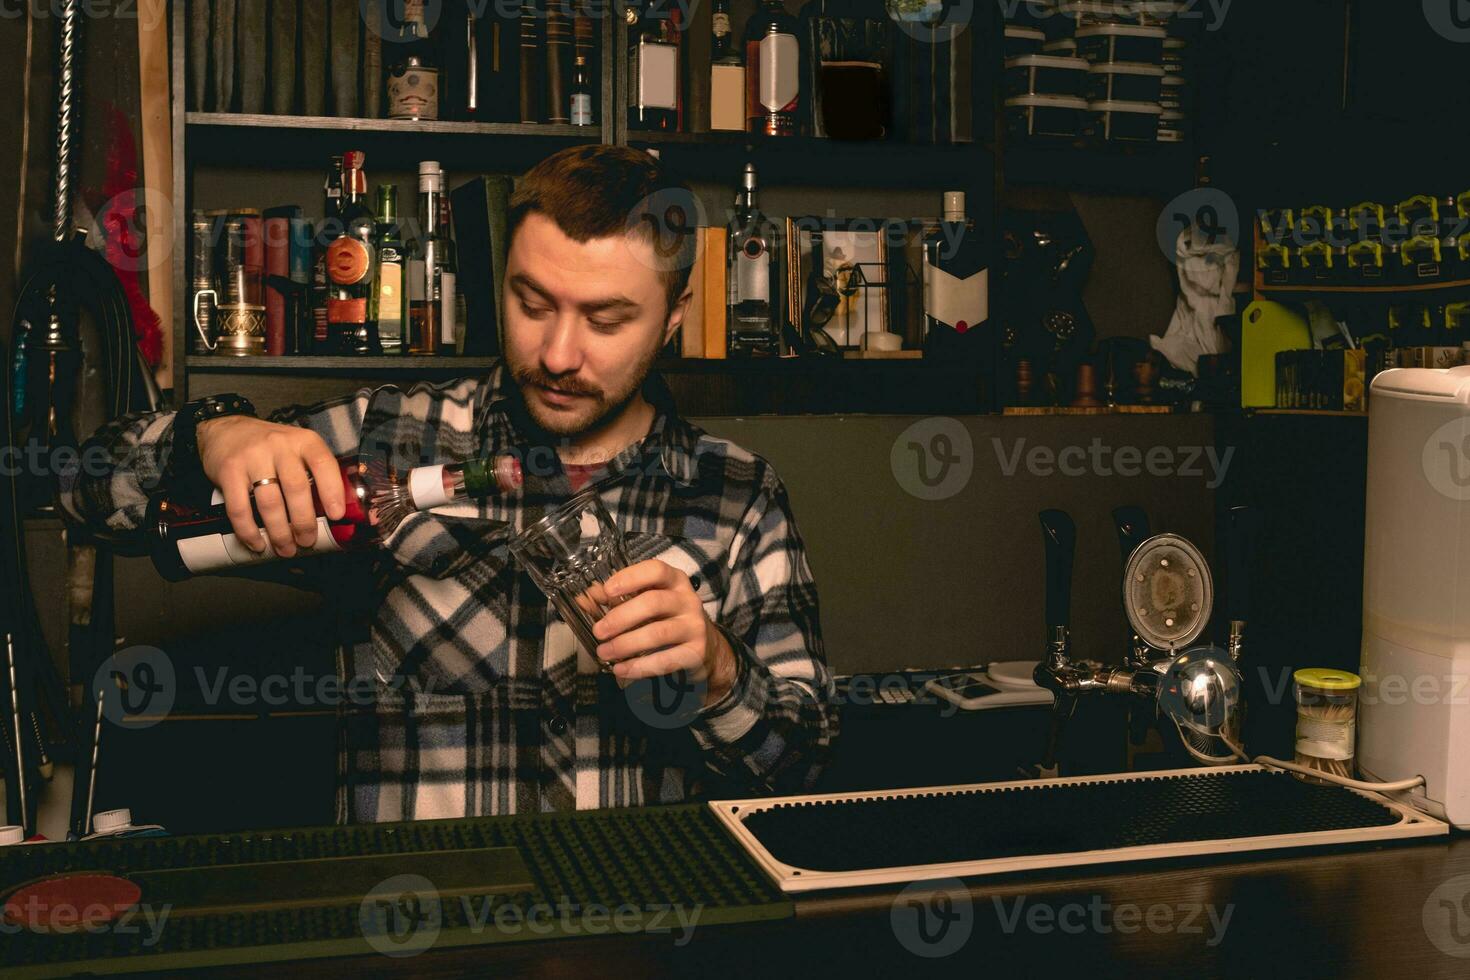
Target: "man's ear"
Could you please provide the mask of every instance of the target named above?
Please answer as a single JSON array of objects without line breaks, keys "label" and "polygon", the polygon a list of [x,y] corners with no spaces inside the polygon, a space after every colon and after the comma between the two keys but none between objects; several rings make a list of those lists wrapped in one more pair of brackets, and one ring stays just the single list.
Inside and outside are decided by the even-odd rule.
[{"label": "man's ear", "polygon": [[663,338],[664,347],[671,342],[675,334],[680,328],[687,314],[689,306],[692,300],[692,286],[686,286],[685,290],[670,310]]}]

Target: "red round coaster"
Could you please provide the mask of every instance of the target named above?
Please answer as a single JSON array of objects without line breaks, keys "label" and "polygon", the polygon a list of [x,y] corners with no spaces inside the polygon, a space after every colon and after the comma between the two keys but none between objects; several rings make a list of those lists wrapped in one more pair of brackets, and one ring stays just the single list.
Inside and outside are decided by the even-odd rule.
[{"label": "red round coaster", "polygon": [[132,881],[111,875],[94,873],[79,873],[46,878],[23,885],[5,898],[3,919],[7,925],[20,926],[39,934],[63,934],[104,926],[114,921],[136,905],[141,897],[141,889]]}]

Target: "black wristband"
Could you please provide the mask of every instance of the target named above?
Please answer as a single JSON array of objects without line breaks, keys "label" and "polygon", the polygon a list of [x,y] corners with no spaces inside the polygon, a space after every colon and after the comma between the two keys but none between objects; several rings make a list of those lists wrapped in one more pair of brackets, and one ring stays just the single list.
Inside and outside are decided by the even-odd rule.
[{"label": "black wristband", "polygon": [[255,416],[255,409],[252,403],[243,396],[231,393],[205,397],[186,403],[176,415],[173,424],[171,449],[165,471],[173,478],[197,473],[201,462],[197,442],[197,426],[202,422],[235,415]]}]

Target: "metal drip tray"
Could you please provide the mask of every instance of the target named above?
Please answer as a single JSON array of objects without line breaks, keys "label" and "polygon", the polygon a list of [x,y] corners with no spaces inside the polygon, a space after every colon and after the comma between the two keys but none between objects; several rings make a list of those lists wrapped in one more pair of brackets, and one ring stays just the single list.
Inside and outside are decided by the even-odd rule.
[{"label": "metal drip tray", "polygon": [[905,882],[938,877],[980,875],[1115,862],[1447,834],[1448,825],[1377,794],[1305,783],[1286,773],[1256,765],[1224,767],[953,786],[877,793],[819,795],[710,802],[710,806],[761,867],[787,892]]}]

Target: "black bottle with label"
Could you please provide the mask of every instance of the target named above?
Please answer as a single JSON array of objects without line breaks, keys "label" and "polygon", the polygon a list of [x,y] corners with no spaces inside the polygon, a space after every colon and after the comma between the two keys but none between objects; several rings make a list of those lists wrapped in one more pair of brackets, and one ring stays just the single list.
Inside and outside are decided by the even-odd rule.
[{"label": "black bottle with label", "polygon": [[923,294],[926,356],[953,362],[978,363],[983,360],[989,343],[989,251],[984,237],[966,217],[964,191],[946,191],[943,200],[943,218],[938,227],[925,237],[923,253]]}]

